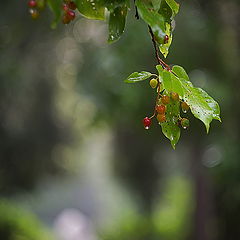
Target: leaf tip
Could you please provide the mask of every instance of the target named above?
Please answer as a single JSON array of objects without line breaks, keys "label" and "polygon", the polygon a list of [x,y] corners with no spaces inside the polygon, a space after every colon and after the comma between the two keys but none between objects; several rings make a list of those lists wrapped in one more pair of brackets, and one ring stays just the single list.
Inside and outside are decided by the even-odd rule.
[{"label": "leaf tip", "polygon": [[108,44],[111,44],[117,41],[119,39],[117,39],[113,37],[109,37],[107,41]]},{"label": "leaf tip", "polygon": [[207,135],[209,133],[209,129],[210,127],[209,123],[205,123]]},{"label": "leaf tip", "polygon": [[222,123],[222,118],[221,120],[220,116],[219,116],[215,119]]},{"label": "leaf tip", "polygon": [[175,151],[176,149],[176,144],[172,143],[171,144],[172,147]]}]

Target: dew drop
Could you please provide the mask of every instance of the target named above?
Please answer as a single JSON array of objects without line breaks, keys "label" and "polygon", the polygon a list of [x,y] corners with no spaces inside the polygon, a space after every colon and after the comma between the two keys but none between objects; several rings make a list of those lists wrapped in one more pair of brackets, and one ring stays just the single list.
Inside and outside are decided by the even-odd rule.
[{"label": "dew drop", "polygon": [[146,126],[145,129],[148,130],[149,128],[149,126]]},{"label": "dew drop", "polygon": [[183,129],[187,129],[186,125],[185,127],[184,125]]},{"label": "dew drop", "polygon": [[183,113],[187,113],[187,110],[183,110]]}]

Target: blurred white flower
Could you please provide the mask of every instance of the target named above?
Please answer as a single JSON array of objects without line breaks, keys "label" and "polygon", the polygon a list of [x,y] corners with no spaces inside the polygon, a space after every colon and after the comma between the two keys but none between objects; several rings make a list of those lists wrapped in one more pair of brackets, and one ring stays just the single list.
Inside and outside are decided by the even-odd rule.
[{"label": "blurred white flower", "polygon": [[91,221],[88,218],[88,217],[81,213],[79,210],[75,209],[65,209],[57,216],[54,222],[54,230],[57,236],[57,239],[62,240],[97,240],[97,238],[94,232]]}]

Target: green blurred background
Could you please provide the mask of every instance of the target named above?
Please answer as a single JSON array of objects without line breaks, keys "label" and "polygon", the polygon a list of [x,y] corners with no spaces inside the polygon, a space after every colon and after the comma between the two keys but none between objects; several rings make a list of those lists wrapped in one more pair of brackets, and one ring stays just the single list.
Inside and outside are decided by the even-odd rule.
[{"label": "green blurred background", "polygon": [[193,83],[204,89],[220,103],[222,122],[213,121],[208,136],[202,123],[188,114],[191,122],[190,129],[183,132],[175,152],[165,138],[156,122],[148,132],[143,129],[141,120],[153,110],[154,94],[147,82],[133,85],[124,84],[123,79],[134,71],[155,71],[155,61],[152,43],[145,24],[140,20],[134,19],[134,12],[129,14],[126,31],[120,41],[110,45],[106,44],[107,34],[106,23],[87,20],[80,16],[68,26],[59,25],[56,30],[51,30],[52,15],[49,11],[42,12],[40,18],[34,22],[28,15],[27,1],[4,0],[0,20],[0,240],[191,240],[225,240],[240,239],[240,146],[240,93],[240,4],[239,0],[204,0],[182,1],[180,13],[176,18],[174,37],[167,63],[181,65],[187,70]]}]

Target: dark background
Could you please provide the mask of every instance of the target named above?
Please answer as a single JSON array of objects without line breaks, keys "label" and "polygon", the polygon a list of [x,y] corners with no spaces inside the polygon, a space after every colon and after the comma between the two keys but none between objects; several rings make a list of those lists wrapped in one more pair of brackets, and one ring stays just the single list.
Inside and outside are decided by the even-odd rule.
[{"label": "dark background", "polygon": [[54,31],[49,27],[53,16],[47,11],[41,12],[40,18],[34,22],[29,16],[26,1],[3,1],[0,19],[0,201],[0,239],[9,240],[36,239],[91,240],[99,239],[150,240],[160,239],[169,240],[225,240],[240,239],[239,219],[240,215],[240,152],[239,143],[240,93],[239,69],[240,63],[240,5],[238,0],[181,1],[180,13],[176,18],[174,38],[166,63],[182,65],[187,71],[193,84],[204,89],[220,103],[222,123],[214,120],[211,125],[210,133],[206,135],[205,126],[188,112],[191,126],[187,131],[183,131],[176,150],[172,149],[168,140],[164,138],[156,122],[149,131],[144,130],[141,122],[144,116],[151,114],[155,96],[147,81],[137,85],[127,85],[122,82],[132,72],[145,70],[154,72],[156,62],[150,37],[143,21],[134,19],[134,11],[129,14],[125,33],[119,42],[110,45],[106,44],[107,28],[105,23],[87,20],[79,16],[74,22],[67,26],[60,24]]}]

